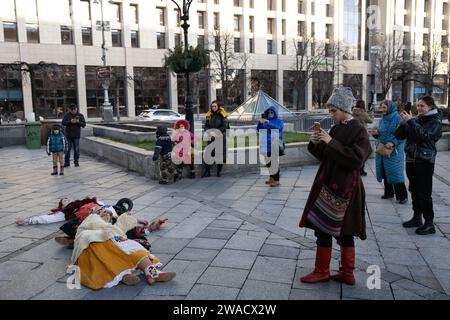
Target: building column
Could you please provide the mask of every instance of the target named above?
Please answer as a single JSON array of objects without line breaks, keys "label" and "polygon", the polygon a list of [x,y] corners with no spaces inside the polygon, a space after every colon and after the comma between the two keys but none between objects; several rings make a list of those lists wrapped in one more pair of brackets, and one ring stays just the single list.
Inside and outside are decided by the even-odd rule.
[{"label": "building column", "polygon": [[210,80],[208,82],[208,106],[210,106],[212,102],[213,101],[217,99],[216,92],[216,84],[214,71],[212,69],[208,69],[208,75]]},{"label": "building column", "polygon": [[313,87],[313,82],[311,78],[307,83],[305,95],[306,97],[305,106],[305,110],[313,110],[313,93],[312,95]]},{"label": "building column", "polygon": [[32,90],[30,76],[28,72],[26,73],[22,73],[22,92],[23,96],[24,112],[25,119],[28,113],[34,112],[33,107],[32,94]]},{"label": "building column", "polygon": [[178,105],[179,106],[177,91],[177,78],[176,74],[171,73],[173,72],[167,71],[169,72],[169,76],[168,80],[169,84],[168,88],[169,92],[169,98],[171,109],[176,112],[180,112],[179,111]]},{"label": "building column", "polygon": [[133,79],[134,79],[134,67],[127,60],[125,73],[126,75],[125,83],[126,93],[127,117],[131,119],[134,119],[136,115],[135,96],[135,85],[133,80],[128,80],[128,76],[129,76]]},{"label": "building column", "polygon": [[277,83],[276,90],[276,100],[282,104],[283,106],[283,71],[280,67],[280,55],[277,55],[277,68],[276,73],[277,71],[276,80],[276,85]]},{"label": "building column", "polygon": [[[77,94],[79,111],[87,118],[88,118],[87,106],[86,85],[85,71],[85,67],[84,63],[80,63],[79,61],[79,57],[77,54],[77,65],[76,69],[77,75]],[[79,53],[79,51],[76,52]]]},{"label": "building column", "polygon": [[363,80],[362,82],[361,99],[365,101],[369,101],[367,99],[368,86],[367,81],[367,75],[368,74],[364,73],[362,75]]},{"label": "building column", "polygon": [[408,93],[409,101],[413,103],[414,104],[415,100],[414,102],[414,98],[415,86],[414,81],[407,82],[409,83]]}]

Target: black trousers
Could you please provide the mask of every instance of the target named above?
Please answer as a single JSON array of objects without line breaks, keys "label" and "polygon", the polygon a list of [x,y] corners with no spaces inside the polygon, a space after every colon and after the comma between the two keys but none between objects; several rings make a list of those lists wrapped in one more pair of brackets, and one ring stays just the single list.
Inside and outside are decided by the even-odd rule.
[{"label": "black trousers", "polygon": [[[280,179],[280,168],[281,167],[279,166],[277,172],[275,174],[271,175],[270,174],[270,179],[271,178],[275,181],[279,181]],[[270,168],[271,166],[271,162],[268,162],[266,165],[267,168]],[[269,152],[268,154],[267,152],[267,157],[271,157],[271,152]],[[280,165],[279,161],[279,157],[278,159],[278,162],[279,164]]]},{"label": "black trousers", "polygon": [[[332,247],[332,236],[318,230],[315,230],[315,236],[317,237],[316,244],[319,246],[328,248]],[[344,235],[340,241],[338,240],[339,245],[343,247],[354,247],[354,240],[353,236],[346,236]]]},{"label": "black trousers", "polygon": [[406,187],[404,183],[394,184],[388,184],[384,178],[384,182],[385,194],[387,196],[394,196],[395,193],[395,195],[397,200],[403,200],[408,198],[408,195]]},{"label": "black trousers", "polygon": [[431,223],[433,222],[434,216],[432,197],[432,182],[434,170],[434,163],[410,163],[406,162],[406,171],[409,182],[409,190],[411,193],[413,209],[415,215],[419,215],[423,214],[425,221]]}]

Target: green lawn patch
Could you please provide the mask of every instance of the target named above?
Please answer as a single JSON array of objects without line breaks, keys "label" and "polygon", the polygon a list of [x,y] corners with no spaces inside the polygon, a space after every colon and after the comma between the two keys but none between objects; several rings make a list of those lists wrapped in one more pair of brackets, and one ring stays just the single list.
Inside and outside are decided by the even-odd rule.
[{"label": "green lawn patch", "polygon": [[[310,133],[298,132],[292,132],[286,131],[288,132],[284,132],[284,142],[287,144],[292,143],[305,142],[309,142]],[[114,138],[104,138],[112,141],[126,144],[147,150],[153,151],[155,146],[155,141],[147,140],[140,142],[125,142],[121,140]],[[246,137],[245,142],[246,147],[259,145],[259,139],[256,139],[256,144],[253,143],[250,145],[248,137]],[[203,150],[207,146],[207,142],[203,140]],[[234,142],[234,147],[237,147],[237,138]]]}]

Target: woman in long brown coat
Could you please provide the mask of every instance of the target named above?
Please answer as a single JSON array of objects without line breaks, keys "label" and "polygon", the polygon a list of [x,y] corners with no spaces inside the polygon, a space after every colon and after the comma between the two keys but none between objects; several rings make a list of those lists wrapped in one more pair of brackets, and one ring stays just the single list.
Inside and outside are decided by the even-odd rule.
[{"label": "woman in long brown coat", "polygon": [[[327,106],[335,123],[329,134],[322,130],[313,134],[308,147],[309,152],[315,156],[321,163],[304,210],[300,223],[300,227],[306,227],[315,230],[316,241],[317,245],[315,268],[313,272],[306,276],[301,278],[301,282],[312,283],[334,280],[352,285],[356,284],[353,273],[355,262],[354,236],[366,240],[365,209],[365,193],[359,170],[372,152],[368,134],[364,126],[352,117],[352,107],[355,100],[350,89],[346,88],[336,88],[327,103]],[[332,237],[336,238],[341,248],[341,261],[339,273],[330,277],[330,265],[332,249]]]}]

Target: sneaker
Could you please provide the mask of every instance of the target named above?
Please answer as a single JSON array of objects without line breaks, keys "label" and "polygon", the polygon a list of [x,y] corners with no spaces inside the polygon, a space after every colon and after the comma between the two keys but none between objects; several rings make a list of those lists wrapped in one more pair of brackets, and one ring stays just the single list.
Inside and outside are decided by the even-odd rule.
[{"label": "sneaker", "polygon": [[51,175],[53,176],[59,174],[56,172],[52,172]]},{"label": "sneaker", "polygon": [[385,195],[381,196],[381,199],[389,199],[394,198],[394,195]]},{"label": "sneaker", "polygon": [[360,174],[362,176],[367,176],[367,172],[363,171],[361,171]]},{"label": "sneaker", "polygon": [[166,181],[161,181],[163,180],[159,181],[159,184],[163,185],[167,185],[169,183]]},{"label": "sneaker", "polygon": [[79,163],[75,163],[74,165],[75,167],[79,167]]},{"label": "sneaker", "polygon": [[433,223],[425,223],[425,224],[417,229],[416,230],[416,234],[420,235],[424,235],[435,234],[436,232],[435,228]]},{"label": "sneaker", "polygon": [[65,167],[70,167],[70,164],[69,163],[65,163],[64,166]]},{"label": "sneaker", "polygon": [[399,200],[398,199],[398,203],[401,204],[405,204],[409,201],[408,200],[407,198]]},{"label": "sneaker", "polygon": [[59,174],[60,176],[64,175],[64,172],[60,172]]}]

